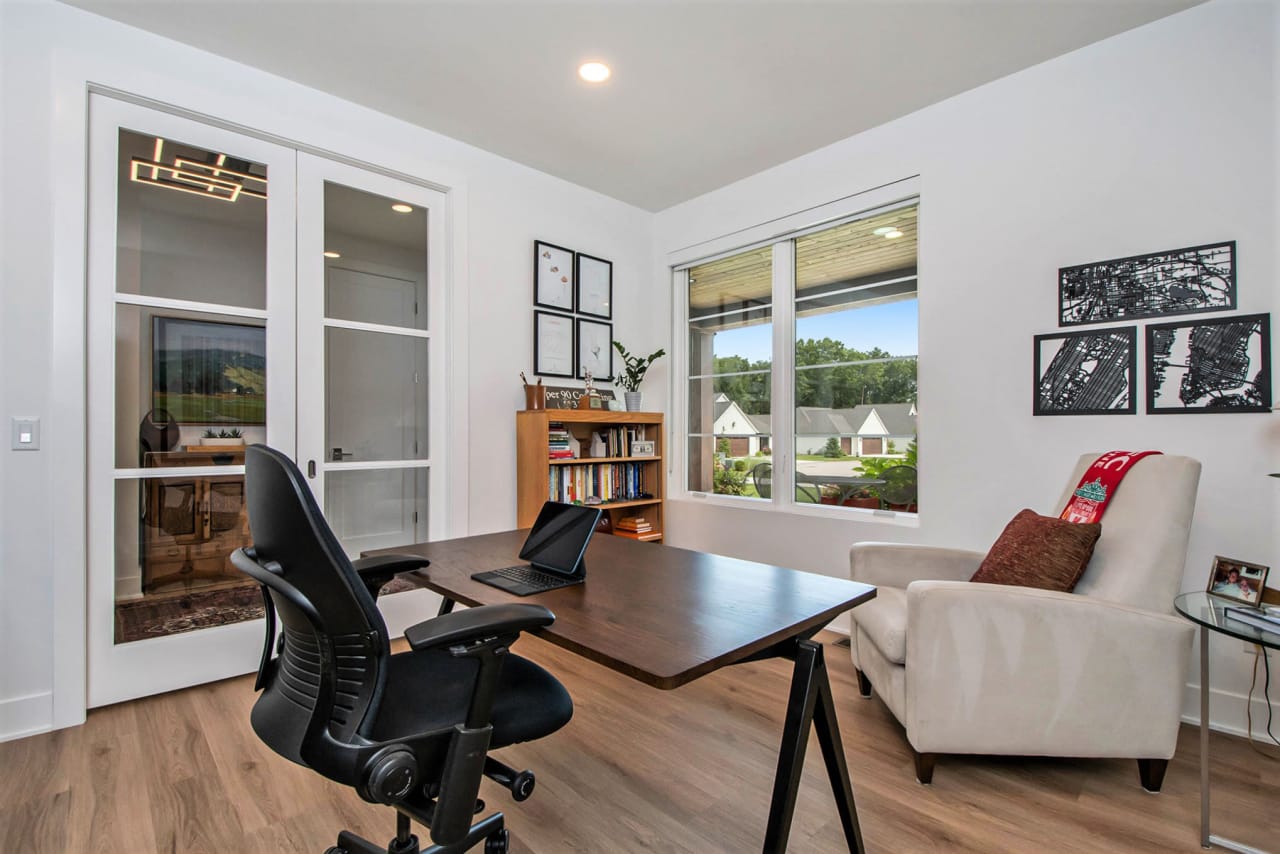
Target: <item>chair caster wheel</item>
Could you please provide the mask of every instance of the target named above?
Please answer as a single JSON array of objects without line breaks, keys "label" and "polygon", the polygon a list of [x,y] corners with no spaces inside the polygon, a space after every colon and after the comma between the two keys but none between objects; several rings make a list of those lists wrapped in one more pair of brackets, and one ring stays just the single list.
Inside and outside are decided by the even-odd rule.
[{"label": "chair caster wheel", "polygon": [[485,854],[508,854],[510,838],[509,831],[504,828],[492,834],[486,838],[484,850]]},{"label": "chair caster wheel", "polygon": [[516,775],[511,784],[511,789],[514,801],[521,802],[529,798],[532,794],[534,790],[536,781],[535,776],[531,771],[525,770]]},{"label": "chair caster wheel", "polygon": [[327,848],[324,854],[349,854],[346,849],[335,846]]}]

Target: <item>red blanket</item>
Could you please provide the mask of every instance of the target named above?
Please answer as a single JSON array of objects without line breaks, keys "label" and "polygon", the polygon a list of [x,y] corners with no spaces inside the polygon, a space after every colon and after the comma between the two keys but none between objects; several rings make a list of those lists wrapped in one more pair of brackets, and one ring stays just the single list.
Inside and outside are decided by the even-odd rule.
[{"label": "red blanket", "polygon": [[1138,461],[1150,455],[1163,453],[1159,451],[1130,452],[1126,451],[1112,451],[1101,455],[1084,474],[1059,518],[1076,523],[1095,523],[1101,519],[1112,496],[1124,477]]}]

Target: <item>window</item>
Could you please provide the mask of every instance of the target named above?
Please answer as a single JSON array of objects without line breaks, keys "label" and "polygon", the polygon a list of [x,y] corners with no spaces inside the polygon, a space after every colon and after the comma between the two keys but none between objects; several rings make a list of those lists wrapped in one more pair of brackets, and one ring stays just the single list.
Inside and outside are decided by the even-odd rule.
[{"label": "window", "polygon": [[[688,414],[687,489],[783,504],[821,504],[915,512],[917,508],[917,204],[915,200],[859,215],[835,225],[793,234],[764,246],[690,266],[687,271],[689,407]],[[793,402],[789,412],[773,410],[773,396]]]}]

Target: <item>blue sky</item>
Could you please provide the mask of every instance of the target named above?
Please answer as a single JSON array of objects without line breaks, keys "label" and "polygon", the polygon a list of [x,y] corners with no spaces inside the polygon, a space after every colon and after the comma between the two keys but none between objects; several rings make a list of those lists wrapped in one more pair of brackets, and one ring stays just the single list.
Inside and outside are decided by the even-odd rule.
[{"label": "blue sky", "polygon": [[[831,338],[858,349],[867,350],[877,346],[895,355],[916,355],[918,351],[918,299],[897,302],[801,318],[797,322],[797,340]],[[771,359],[771,323],[716,333],[714,347],[716,356],[739,355],[754,361]]]}]

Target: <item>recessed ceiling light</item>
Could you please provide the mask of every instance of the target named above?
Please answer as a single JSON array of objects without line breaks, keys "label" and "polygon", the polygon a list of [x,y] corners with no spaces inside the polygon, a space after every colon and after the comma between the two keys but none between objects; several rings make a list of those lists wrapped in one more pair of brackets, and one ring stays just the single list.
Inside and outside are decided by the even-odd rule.
[{"label": "recessed ceiling light", "polygon": [[398,213],[405,214],[411,213],[413,210],[412,206],[404,203],[397,203],[392,205],[392,210]]},{"label": "recessed ceiling light", "polygon": [[593,83],[599,83],[603,82],[609,78],[611,74],[610,68],[603,63],[594,61],[582,64],[578,70],[579,76],[585,81]]},{"label": "recessed ceiling light", "polygon": [[895,229],[885,233],[884,237],[889,239],[893,239],[902,237],[904,233],[900,230]]},{"label": "recessed ceiling light", "polygon": [[332,259],[336,259],[341,257],[340,253],[335,251],[329,250],[323,251],[323,257]]},{"label": "recessed ceiling light", "polygon": [[877,228],[873,231],[873,234],[879,236],[883,236],[889,233],[889,232],[897,230],[893,227],[889,226],[885,226]]}]

